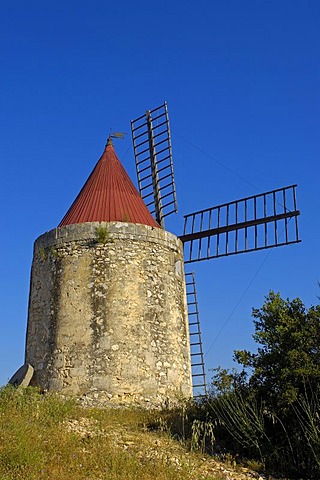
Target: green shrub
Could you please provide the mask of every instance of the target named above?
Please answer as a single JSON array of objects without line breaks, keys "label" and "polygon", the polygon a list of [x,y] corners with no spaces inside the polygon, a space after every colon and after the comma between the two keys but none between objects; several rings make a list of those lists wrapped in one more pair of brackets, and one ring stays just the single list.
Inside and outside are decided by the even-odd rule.
[{"label": "green shrub", "polygon": [[96,234],[97,242],[103,244],[107,243],[109,240],[109,234],[107,228],[101,225],[100,226],[96,228]]}]

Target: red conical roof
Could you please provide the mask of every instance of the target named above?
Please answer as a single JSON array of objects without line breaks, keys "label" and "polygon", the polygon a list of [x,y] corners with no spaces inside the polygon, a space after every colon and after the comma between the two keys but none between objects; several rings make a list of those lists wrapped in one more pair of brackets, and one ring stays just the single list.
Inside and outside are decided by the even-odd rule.
[{"label": "red conical roof", "polygon": [[115,221],[144,224],[155,227],[160,227],[152,216],[116,155],[111,140],[109,139],[104,152],[78,195],[68,211],[58,226],[61,227],[66,225],[90,222],[108,222]]}]

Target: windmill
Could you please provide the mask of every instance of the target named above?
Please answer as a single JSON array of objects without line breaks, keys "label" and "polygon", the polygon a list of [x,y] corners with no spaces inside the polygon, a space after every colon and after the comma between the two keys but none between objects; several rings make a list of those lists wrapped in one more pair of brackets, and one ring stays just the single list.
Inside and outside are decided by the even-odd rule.
[{"label": "windmill", "polygon": [[[184,246],[184,261],[186,265],[200,261],[291,244],[300,242],[298,230],[298,217],[300,213],[297,209],[296,200],[296,185],[291,185],[194,212],[184,216],[184,231],[179,237]],[[166,217],[178,211],[173,167],[171,138],[167,102],[157,107],[131,121],[132,137],[139,192],[142,198],[157,222],[164,228]],[[186,271],[186,292],[188,308],[193,389],[194,397],[206,395],[207,391],[196,287],[194,271]]]}]

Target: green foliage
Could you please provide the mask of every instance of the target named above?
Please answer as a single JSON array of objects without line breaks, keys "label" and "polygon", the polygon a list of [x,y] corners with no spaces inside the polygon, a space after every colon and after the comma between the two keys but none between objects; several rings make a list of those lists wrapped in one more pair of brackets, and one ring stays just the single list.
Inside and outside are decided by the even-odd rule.
[{"label": "green foliage", "polygon": [[39,254],[41,258],[42,259],[46,261],[49,255],[54,259],[60,258],[59,257],[59,252],[56,248],[52,247],[48,248],[40,247],[39,250]]},{"label": "green foliage", "polygon": [[269,441],[265,434],[264,415],[264,404],[253,399],[248,399],[243,396],[240,390],[235,389],[234,391],[223,395],[217,399],[209,402],[209,406],[231,436],[235,439],[237,443],[245,448],[247,453],[254,455],[258,455],[260,460],[264,463],[263,453],[260,448],[261,438],[265,437]]},{"label": "green foliage", "polygon": [[100,226],[96,228],[96,234],[97,242],[99,243],[106,244],[109,238],[109,234],[107,228],[101,225]]},{"label": "green foliage", "polygon": [[253,314],[255,329],[254,339],[260,346],[256,354],[245,351],[235,351],[235,360],[245,368],[250,368],[253,372],[249,383],[250,387],[270,405],[283,409],[296,400],[304,390],[307,382],[311,387],[315,387],[320,378],[320,306],[311,307],[308,311],[299,298],[291,301],[281,299],[280,295],[271,291],[261,309],[253,309]]},{"label": "green foliage", "polygon": [[213,423],[209,421],[201,421],[196,419],[192,421],[191,431],[192,429],[191,442],[191,451],[199,451],[203,453],[208,452],[208,444],[212,448],[215,442],[214,427]]},{"label": "green foliage", "polygon": [[237,389],[244,388],[247,380],[247,375],[244,370],[239,372],[234,368],[230,371],[229,369],[225,369],[219,366],[219,367],[210,370],[215,373],[212,378],[210,389],[211,396],[219,396],[223,394],[231,393]]},{"label": "green foliage", "polygon": [[50,253],[52,257],[56,259],[59,258],[59,254],[58,250],[53,247],[50,248]]},{"label": "green foliage", "polygon": [[[157,435],[146,428],[159,414],[141,410],[119,409],[83,409],[72,401],[64,401],[56,395],[42,394],[35,388],[14,388],[10,386],[0,389],[0,480],[90,480],[193,480],[199,477],[184,459],[185,452],[181,445],[171,439],[164,433]],[[192,465],[202,467],[202,459],[195,459]],[[207,475],[200,478],[214,478]]]},{"label": "green foliage", "polygon": [[47,258],[47,253],[45,248],[44,247],[40,247],[39,250],[39,254],[41,258],[41,259],[46,260]]},{"label": "green foliage", "polygon": [[202,403],[197,403],[191,401],[183,404],[179,407],[163,411],[149,424],[149,428],[158,430],[172,436],[180,441],[189,451],[194,452],[208,453],[210,454],[214,453],[215,445],[215,434],[216,424],[212,421]]},{"label": "green foliage", "polygon": [[320,386],[318,385],[317,389],[311,392],[311,397],[306,391],[301,395],[299,397],[293,406],[294,412],[298,421],[306,443],[311,453],[311,457],[313,457],[315,467],[318,472],[320,469]]},{"label": "green foliage", "polygon": [[219,422],[222,429],[216,431],[217,442],[222,440],[226,447],[243,455],[258,460],[274,473],[280,473],[291,477],[318,480],[320,476],[320,315],[320,305],[307,309],[299,299],[285,301],[277,294],[271,291],[261,309],[253,309],[255,332],[253,337],[259,345],[256,353],[241,350],[235,351],[234,357],[244,369],[240,372],[219,368],[214,370],[212,395],[207,407]]},{"label": "green foliage", "polygon": [[30,388],[24,389],[17,389],[10,386],[0,389],[0,477],[9,479],[20,478],[37,479],[42,467],[48,460],[48,446],[52,429],[64,419],[73,406],[68,402],[62,402],[56,397],[51,397],[45,400],[38,390]]}]

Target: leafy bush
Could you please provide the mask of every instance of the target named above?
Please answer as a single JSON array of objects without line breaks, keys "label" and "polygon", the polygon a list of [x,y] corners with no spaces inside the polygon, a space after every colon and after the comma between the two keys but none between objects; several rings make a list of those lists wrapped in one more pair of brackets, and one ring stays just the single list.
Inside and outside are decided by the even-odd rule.
[{"label": "leafy bush", "polygon": [[207,406],[207,411],[219,421],[220,427],[216,432],[217,441],[241,455],[258,459],[272,472],[292,477],[319,480],[320,474],[320,306],[311,307],[308,311],[299,298],[292,301],[281,299],[280,294],[270,293],[261,309],[253,309],[255,332],[253,337],[260,345],[256,353],[245,351],[235,351],[235,359],[244,368],[240,373],[234,370],[230,372],[221,368],[215,369],[212,394]]}]

